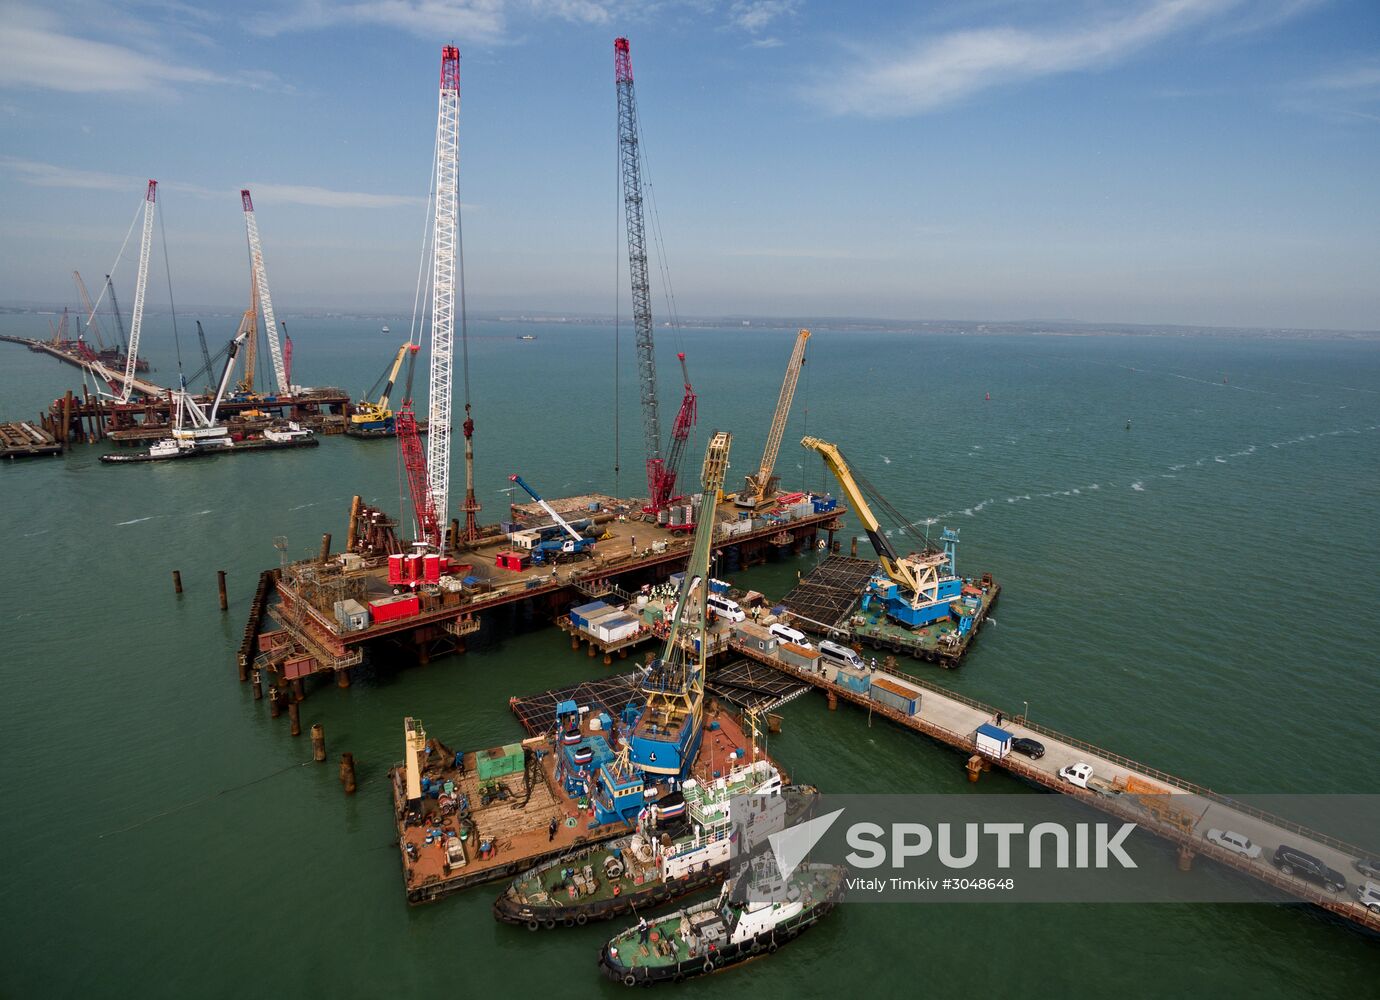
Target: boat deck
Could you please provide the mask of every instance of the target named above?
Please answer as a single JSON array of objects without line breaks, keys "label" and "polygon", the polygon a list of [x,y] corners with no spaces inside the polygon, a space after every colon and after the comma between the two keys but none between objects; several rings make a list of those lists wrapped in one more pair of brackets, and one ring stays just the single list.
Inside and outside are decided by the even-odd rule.
[{"label": "boat deck", "polygon": [[[469,823],[453,814],[443,815],[436,799],[424,798],[421,822],[408,822],[402,767],[391,772],[405,883],[410,903],[426,902],[465,887],[512,876],[544,860],[586,844],[625,834],[631,826],[619,823],[591,829],[588,816],[564,790],[554,774],[555,754],[543,753],[539,766],[528,769],[534,778],[528,789],[526,774],[512,774],[482,782],[477,771],[477,752],[465,752],[462,769],[454,767],[454,754],[448,751],[438,755],[442,759],[422,772],[432,780],[451,783],[457,801],[468,796]],[[453,834],[464,844],[465,864],[454,871],[447,868],[446,841]],[[482,786],[497,782],[507,789],[508,797],[484,803]],[[552,819],[558,821],[554,836],[549,832]]]}]

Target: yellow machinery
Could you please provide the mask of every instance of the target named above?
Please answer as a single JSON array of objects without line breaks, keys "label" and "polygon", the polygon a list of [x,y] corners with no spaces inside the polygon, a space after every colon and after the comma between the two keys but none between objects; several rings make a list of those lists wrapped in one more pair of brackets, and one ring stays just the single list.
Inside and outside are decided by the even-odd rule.
[{"label": "yellow machinery", "polygon": [[896,585],[896,592],[890,597],[908,602],[912,609],[937,600],[940,592],[941,571],[951,566],[951,555],[932,551],[900,556],[880,526],[857,481],[836,445],[813,437],[803,437],[801,445],[819,452],[841,486],[854,513],[858,516],[887,576]]},{"label": "yellow machinery", "polygon": [[774,501],[780,478],[772,474],[804,360],[805,347],[810,335],[809,329],[801,329],[791,353],[759,469],[756,473],[746,477],[746,486],[734,500],[736,506],[757,509],[771,505]]},{"label": "yellow machinery", "polygon": [[[358,404],[351,416],[351,427],[355,430],[375,430],[381,432],[390,432],[394,414],[389,408],[389,398],[404,359],[410,347],[410,343],[404,343],[398,350],[390,371],[386,374],[386,382],[376,404],[367,398]],[[382,375],[367,395],[371,397],[385,379]]]},{"label": "yellow machinery", "polygon": [[250,394],[254,393],[254,380],[256,363],[257,327],[257,320],[259,308],[258,285],[251,280],[251,304],[243,314],[236,335],[237,339],[241,334],[246,334],[245,346],[244,375],[237,385],[239,393]]}]

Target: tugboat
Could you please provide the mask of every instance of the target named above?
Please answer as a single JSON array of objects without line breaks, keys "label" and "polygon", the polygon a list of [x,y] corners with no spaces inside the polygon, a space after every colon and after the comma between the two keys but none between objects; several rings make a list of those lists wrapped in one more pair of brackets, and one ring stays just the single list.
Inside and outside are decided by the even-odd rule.
[{"label": "tugboat", "polygon": [[[786,881],[780,878],[771,855],[760,855],[739,875],[725,883],[717,898],[676,911],[662,918],[641,921],[607,942],[600,952],[599,966],[604,975],[627,986],[675,982],[729,968],[760,955],[775,953],[780,946],[803,932],[832,910],[842,894],[844,869],[836,865],[801,864]],[[752,880],[744,899],[736,899],[733,889],[742,877]]]},{"label": "tugboat", "polygon": [[[745,852],[765,842],[767,835],[797,821],[813,802],[816,792],[809,786],[783,786],[781,776],[769,760],[761,759],[738,767],[708,785],[688,778],[680,791],[646,807],[639,817],[636,833],[562,857],[515,879],[493,905],[495,918],[502,922],[526,926],[529,930],[586,924],[589,920],[606,920],[627,912],[668,902],[724,880],[733,851]],[[742,817],[731,815],[730,802],[736,796],[760,796],[744,825]]]}]

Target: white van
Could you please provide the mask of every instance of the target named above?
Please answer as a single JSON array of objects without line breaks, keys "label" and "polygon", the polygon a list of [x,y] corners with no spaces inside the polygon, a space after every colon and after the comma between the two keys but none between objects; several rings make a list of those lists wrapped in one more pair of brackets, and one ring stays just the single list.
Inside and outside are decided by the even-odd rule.
[{"label": "white van", "polygon": [[850,648],[827,640],[819,642],[819,651],[821,661],[858,670],[863,670],[867,667],[857,653]]},{"label": "white van", "polygon": [[785,642],[791,643],[804,649],[813,649],[812,645],[808,640],[803,632],[786,624],[777,622],[771,625],[769,629],[770,634]]},{"label": "white van", "polygon": [[746,620],[746,614],[740,606],[735,602],[716,594],[710,594],[707,599],[707,606],[719,616],[733,623],[738,623]]}]

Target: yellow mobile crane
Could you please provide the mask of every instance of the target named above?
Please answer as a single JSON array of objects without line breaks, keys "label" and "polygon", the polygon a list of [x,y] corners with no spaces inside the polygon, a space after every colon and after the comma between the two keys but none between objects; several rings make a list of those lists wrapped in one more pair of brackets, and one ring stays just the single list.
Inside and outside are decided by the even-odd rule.
[{"label": "yellow mobile crane", "polygon": [[958,596],[961,584],[953,572],[957,534],[946,530],[943,536],[945,552],[928,548],[922,552],[900,556],[888,538],[864,495],[865,490],[897,520],[908,526],[909,522],[886,503],[866,481],[854,475],[836,445],[813,437],[803,437],[802,446],[819,452],[842,488],[854,513],[858,516],[877,555],[889,584],[875,579],[868,588],[885,603],[889,616],[909,626],[924,624],[936,613],[947,614],[948,601]]},{"label": "yellow mobile crane", "polygon": [[357,436],[388,436],[393,434],[395,429],[394,413],[389,409],[389,398],[403,362],[411,346],[409,341],[399,348],[390,370],[381,375],[365,396],[370,397],[386,381],[376,404],[367,398],[358,404],[351,416],[347,433]]},{"label": "yellow mobile crane", "polygon": [[779,477],[772,474],[803,363],[806,344],[810,336],[809,329],[800,329],[789,360],[761,462],[757,472],[746,477],[746,486],[734,502],[740,507],[758,509],[773,504],[779,483]]}]

